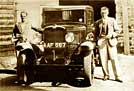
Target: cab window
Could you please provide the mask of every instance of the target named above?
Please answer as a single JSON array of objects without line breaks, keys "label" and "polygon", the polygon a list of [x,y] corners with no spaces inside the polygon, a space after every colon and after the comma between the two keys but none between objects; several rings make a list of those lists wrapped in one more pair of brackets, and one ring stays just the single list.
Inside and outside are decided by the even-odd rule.
[{"label": "cab window", "polygon": [[44,11],[42,16],[44,17],[43,20],[45,23],[49,23],[64,22],[83,22],[84,24],[84,10],[65,10],[63,11]]}]

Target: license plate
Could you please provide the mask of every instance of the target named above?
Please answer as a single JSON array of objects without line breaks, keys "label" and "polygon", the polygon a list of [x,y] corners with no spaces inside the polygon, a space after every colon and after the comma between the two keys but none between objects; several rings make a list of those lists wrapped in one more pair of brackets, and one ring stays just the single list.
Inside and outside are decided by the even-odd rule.
[{"label": "license plate", "polygon": [[67,43],[44,43],[44,47],[46,48],[50,48],[54,47],[59,48],[65,48],[66,44]]}]

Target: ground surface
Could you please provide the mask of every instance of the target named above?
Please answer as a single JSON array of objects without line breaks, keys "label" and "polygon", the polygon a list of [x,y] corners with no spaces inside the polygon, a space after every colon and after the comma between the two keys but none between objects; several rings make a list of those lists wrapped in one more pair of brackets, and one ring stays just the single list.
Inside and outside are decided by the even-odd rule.
[{"label": "ground surface", "polygon": [[[50,82],[41,82],[43,83],[38,82],[34,83],[29,86],[25,87],[26,86],[20,86],[16,84],[15,85],[16,78],[16,74],[5,74],[1,73],[0,76],[0,91],[134,91],[134,71],[133,73],[134,65],[134,56],[128,56],[120,54],[118,56],[120,63],[120,67],[122,71],[122,73],[121,71],[123,83],[121,83],[114,81],[114,77],[112,71],[111,66],[109,67],[110,71],[110,80],[104,81],[102,80],[103,76],[102,72],[101,67],[96,67],[95,70],[95,77],[93,85],[89,87],[81,88],[73,87],[66,84],[63,84],[58,87],[52,87]],[[4,66],[5,68],[12,69],[11,64],[13,67],[15,64],[16,59],[13,57],[9,57],[6,59],[11,60],[12,60],[12,64],[9,63],[5,65],[2,64],[1,67],[3,67]],[[2,63],[1,60],[0,62]],[[110,65],[110,62],[109,63]]]}]

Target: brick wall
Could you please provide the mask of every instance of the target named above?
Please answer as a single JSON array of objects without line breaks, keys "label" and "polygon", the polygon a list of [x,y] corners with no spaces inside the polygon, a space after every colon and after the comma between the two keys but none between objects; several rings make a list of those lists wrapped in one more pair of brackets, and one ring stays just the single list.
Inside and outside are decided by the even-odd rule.
[{"label": "brick wall", "polygon": [[[134,4],[133,6],[134,0],[124,0],[126,1],[122,0],[115,0],[116,6],[116,18],[118,22],[118,24],[119,24],[122,31],[123,31],[120,37],[119,38],[119,44],[118,46],[122,48],[124,49],[122,50],[126,53],[124,54],[134,54]],[[127,23],[129,24],[124,24]],[[127,33],[128,31],[128,35]],[[127,18],[124,18],[125,17]]]},{"label": "brick wall", "polygon": [[14,0],[0,0],[0,56],[5,56],[14,55],[14,46],[12,42],[11,43],[12,31],[15,21],[15,5]]}]

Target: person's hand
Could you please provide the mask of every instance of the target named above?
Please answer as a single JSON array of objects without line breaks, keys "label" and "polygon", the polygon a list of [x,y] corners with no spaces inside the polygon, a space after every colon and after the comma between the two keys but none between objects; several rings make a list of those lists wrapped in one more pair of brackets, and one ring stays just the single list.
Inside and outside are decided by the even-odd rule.
[{"label": "person's hand", "polygon": [[109,39],[113,36],[110,34],[108,35],[107,36],[106,34],[105,39]]},{"label": "person's hand", "polygon": [[113,32],[112,35],[113,38],[117,37],[117,33],[115,32]]},{"label": "person's hand", "polygon": [[17,38],[11,38],[11,41],[14,42],[18,40]]}]

